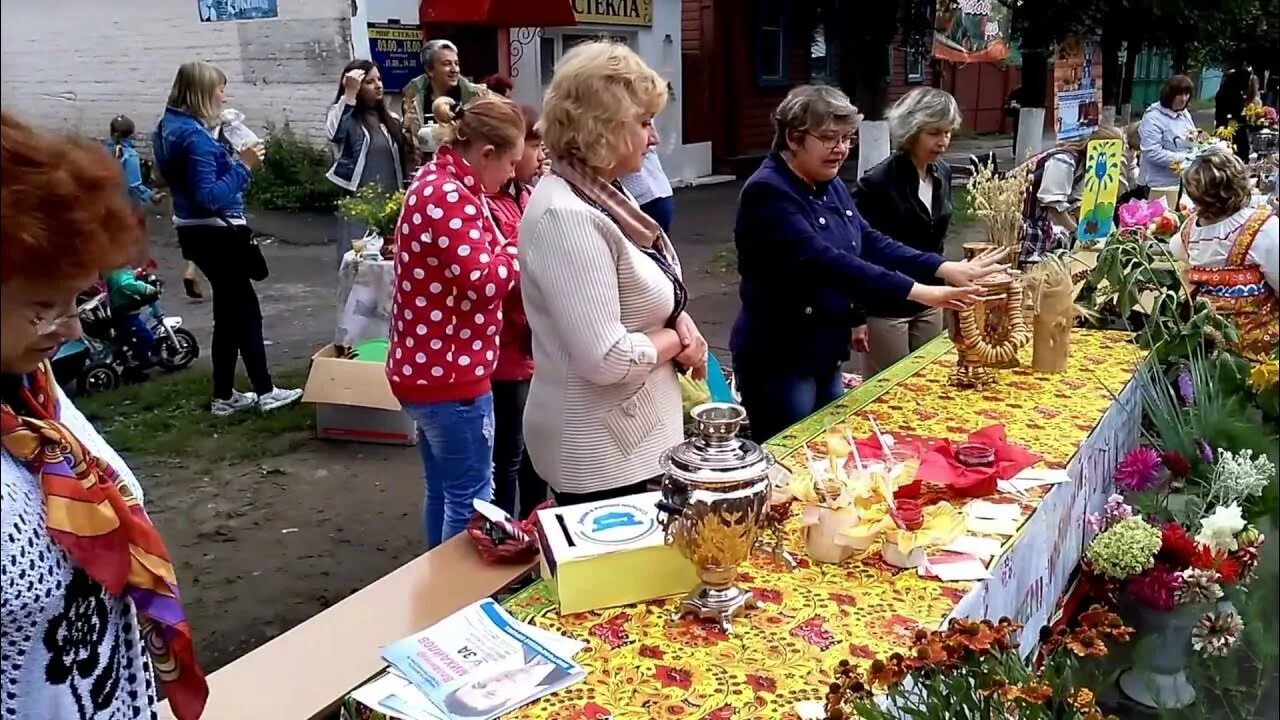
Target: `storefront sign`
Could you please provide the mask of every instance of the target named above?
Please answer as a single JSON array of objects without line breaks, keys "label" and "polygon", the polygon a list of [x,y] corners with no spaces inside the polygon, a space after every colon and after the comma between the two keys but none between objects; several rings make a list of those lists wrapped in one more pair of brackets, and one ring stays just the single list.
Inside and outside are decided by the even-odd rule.
[{"label": "storefront sign", "polygon": [[581,24],[607,24],[618,25],[651,26],[653,21],[652,0],[572,0],[577,21]]},{"label": "storefront sign", "polygon": [[977,62],[999,63],[1009,59],[1011,52],[1007,41],[1009,25],[1009,11],[1005,4],[994,0],[939,0],[936,15],[933,55],[939,59],[963,64]]},{"label": "storefront sign", "polygon": [[422,35],[419,25],[413,24],[391,24],[369,23],[368,30],[370,57],[379,67],[385,92],[400,92],[415,77],[423,73],[421,57]]}]

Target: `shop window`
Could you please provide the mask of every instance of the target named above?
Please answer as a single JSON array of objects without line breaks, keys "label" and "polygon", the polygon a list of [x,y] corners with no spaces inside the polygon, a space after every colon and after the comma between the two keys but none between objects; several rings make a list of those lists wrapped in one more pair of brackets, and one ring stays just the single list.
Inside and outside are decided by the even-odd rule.
[{"label": "shop window", "polygon": [[577,45],[587,42],[606,40],[623,44],[635,49],[635,36],[628,34],[614,34],[602,32],[583,32],[548,34],[541,39],[540,48],[540,76],[542,87],[549,85],[554,74],[554,69],[563,54]]},{"label": "shop window", "polygon": [[824,24],[819,24],[814,29],[810,41],[809,64],[809,75],[811,83],[820,84],[830,84],[834,82],[834,77],[831,47],[828,43]]},{"label": "shop window", "polygon": [[905,79],[907,84],[921,84],[925,82],[926,68],[926,54],[919,50],[915,50],[908,48],[904,50],[905,54]]},{"label": "shop window", "polygon": [[759,0],[756,6],[757,16],[755,26],[755,72],[758,85],[787,85],[786,41],[785,24],[785,7],[782,0]]}]

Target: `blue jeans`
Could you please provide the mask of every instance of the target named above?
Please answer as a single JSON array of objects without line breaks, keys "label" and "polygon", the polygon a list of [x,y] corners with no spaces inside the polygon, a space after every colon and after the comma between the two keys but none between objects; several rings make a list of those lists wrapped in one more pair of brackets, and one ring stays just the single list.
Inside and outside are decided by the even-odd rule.
[{"label": "blue jeans", "polygon": [[488,501],[492,498],[494,425],[493,396],[488,393],[474,400],[404,405],[404,409],[417,424],[419,447],[425,471],[424,491],[425,497],[423,519],[428,545],[433,548],[464,530],[473,513],[472,501],[477,498]]},{"label": "blue jeans", "polygon": [[762,444],[789,427],[839,398],[844,392],[841,369],[837,367],[829,373],[817,374],[793,374],[776,371],[756,371],[735,367],[735,376],[750,425],[752,438]]}]

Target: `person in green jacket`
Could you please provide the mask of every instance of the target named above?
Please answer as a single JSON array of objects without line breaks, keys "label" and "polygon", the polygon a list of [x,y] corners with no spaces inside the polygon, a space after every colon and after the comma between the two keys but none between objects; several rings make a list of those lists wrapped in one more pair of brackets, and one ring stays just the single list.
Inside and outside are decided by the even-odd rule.
[{"label": "person in green jacket", "polygon": [[138,351],[138,359],[141,365],[148,365],[153,356],[156,342],[155,337],[140,314],[140,310],[159,298],[159,289],[139,279],[134,268],[129,265],[110,272],[106,278],[108,298],[117,326],[132,338]]},{"label": "person in green jacket", "polygon": [[438,97],[450,96],[460,107],[485,90],[484,86],[471,82],[461,75],[457,46],[445,39],[432,39],[424,44],[421,53],[422,61],[425,72],[409,82],[402,91],[402,123],[405,135],[406,147],[410,149],[414,166],[421,165],[424,154],[430,152],[424,142],[419,141],[420,131],[431,111],[432,104]]}]

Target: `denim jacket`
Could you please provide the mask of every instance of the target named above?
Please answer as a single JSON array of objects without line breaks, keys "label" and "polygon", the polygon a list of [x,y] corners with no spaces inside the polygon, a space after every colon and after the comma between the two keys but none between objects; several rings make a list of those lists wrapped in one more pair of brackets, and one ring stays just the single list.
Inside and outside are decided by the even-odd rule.
[{"label": "denim jacket", "polygon": [[244,218],[243,193],[251,178],[251,171],[214,137],[209,128],[193,116],[183,111],[170,107],[165,112],[153,136],[153,145],[158,168],[169,184],[172,195],[174,215],[178,220],[196,220],[216,218]]},{"label": "denim jacket", "polygon": [[[359,189],[369,146],[369,136],[367,128],[354,116],[355,104],[341,100],[329,108],[326,120],[326,128],[335,151],[336,160],[326,176],[332,182],[349,192]],[[389,129],[379,125],[391,148],[399,179],[403,184],[405,161],[402,151],[402,142],[398,142],[396,136],[402,132],[399,127]],[[392,113],[392,118],[399,123],[399,118]]]},{"label": "denim jacket", "polygon": [[118,142],[106,142],[107,149],[120,162],[131,199],[136,205],[149,204],[155,192],[143,181],[139,156],[131,141],[126,139]]}]

